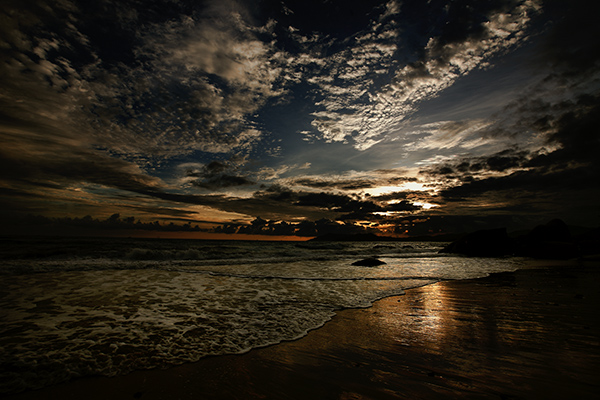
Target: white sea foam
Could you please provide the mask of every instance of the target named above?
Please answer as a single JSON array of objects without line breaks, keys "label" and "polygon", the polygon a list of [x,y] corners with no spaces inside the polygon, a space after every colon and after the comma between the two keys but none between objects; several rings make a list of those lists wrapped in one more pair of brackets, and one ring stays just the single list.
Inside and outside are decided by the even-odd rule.
[{"label": "white sea foam", "polygon": [[[287,243],[201,243],[164,241],[123,243],[115,241],[110,249],[98,247],[58,257],[47,256],[30,259],[14,258],[2,262],[3,285],[0,291],[0,342],[3,385],[0,392],[12,392],[45,385],[78,376],[93,374],[113,375],[126,373],[136,369],[162,367],[197,360],[203,356],[237,353],[287,340],[293,340],[326,323],[339,309],[367,307],[379,298],[402,293],[406,289],[446,279],[465,279],[518,268],[518,259],[481,259],[437,256],[436,247],[426,243],[407,245],[399,243],[382,246],[372,243],[293,244]],[[373,268],[351,266],[352,261],[374,254],[388,264]]]}]

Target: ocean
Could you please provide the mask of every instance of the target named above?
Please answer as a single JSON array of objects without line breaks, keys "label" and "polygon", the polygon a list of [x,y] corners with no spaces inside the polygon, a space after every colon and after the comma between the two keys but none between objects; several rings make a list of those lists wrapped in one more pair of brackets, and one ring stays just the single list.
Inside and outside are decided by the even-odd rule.
[{"label": "ocean", "polygon": [[[202,357],[244,353],[252,349],[297,339],[324,325],[341,309],[370,307],[377,299],[402,294],[406,290],[444,280],[477,278],[493,273],[519,269],[525,260],[517,258],[471,258],[437,253],[446,244],[427,242],[272,242],[141,239],[38,239],[5,239],[0,242],[0,393],[11,393],[38,388],[83,376],[95,375],[116,376],[140,369],[162,368],[198,360]],[[352,262],[374,256],[387,263],[376,267],[353,266]]]}]

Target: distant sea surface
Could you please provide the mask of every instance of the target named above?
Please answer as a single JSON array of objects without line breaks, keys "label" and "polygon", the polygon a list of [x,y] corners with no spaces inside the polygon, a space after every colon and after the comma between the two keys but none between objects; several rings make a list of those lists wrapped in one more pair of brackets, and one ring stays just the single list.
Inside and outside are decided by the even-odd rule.
[{"label": "distant sea surface", "polygon": [[[140,239],[5,239],[0,242],[0,394],[36,388],[87,375],[121,375],[137,369],[161,368],[197,360],[205,356],[248,352],[252,349],[298,338],[326,323],[339,309],[369,307],[375,301],[384,297],[401,294],[408,289],[450,279],[466,279],[486,276],[492,272],[514,271],[523,265],[523,260],[516,258],[469,258],[438,253],[445,243],[413,242],[255,242]],[[375,267],[352,266],[353,261],[375,256],[387,264]]]}]

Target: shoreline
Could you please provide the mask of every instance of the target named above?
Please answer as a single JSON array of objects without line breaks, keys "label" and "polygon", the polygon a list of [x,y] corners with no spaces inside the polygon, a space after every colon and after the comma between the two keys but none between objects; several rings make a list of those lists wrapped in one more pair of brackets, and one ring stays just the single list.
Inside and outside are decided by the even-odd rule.
[{"label": "shoreline", "polygon": [[249,351],[245,354],[216,356],[163,370],[146,370],[115,377],[86,377],[49,387],[5,396],[6,399],[150,399],[343,398],[347,399],[426,398],[594,398],[600,388],[594,372],[600,369],[600,317],[596,315],[600,305],[600,294],[596,287],[600,279],[600,268],[594,267],[565,266],[571,263],[539,260],[522,269],[469,280],[446,281],[407,290],[406,294],[377,300],[371,308],[342,310],[329,322],[299,339]]}]

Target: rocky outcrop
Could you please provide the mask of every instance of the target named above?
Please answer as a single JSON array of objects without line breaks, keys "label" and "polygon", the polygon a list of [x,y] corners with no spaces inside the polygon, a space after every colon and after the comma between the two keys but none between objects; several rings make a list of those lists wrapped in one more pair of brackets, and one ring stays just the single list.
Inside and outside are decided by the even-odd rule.
[{"label": "rocky outcrop", "polygon": [[470,256],[489,257],[495,257],[509,255],[514,252],[515,244],[513,240],[509,238],[505,228],[497,228],[499,229],[480,230],[469,234],[453,242],[440,251],[442,253],[453,253],[462,254]]},{"label": "rocky outcrop", "polygon": [[577,257],[579,253],[578,245],[571,236],[568,226],[561,220],[555,219],[545,224],[536,226],[531,232],[518,239],[518,243],[516,251],[516,255],[544,259],[567,259]]},{"label": "rocky outcrop", "polygon": [[591,255],[600,256],[600,228],[596,228],[588,231],[575,237],[576,242],[577,242],[582,255],[589,256]]},{"label": "rocky outcrop", "polygon": [[561,220],[555,219],[545,224],[539,225],[526,234],[512,240],[508,235],[505,228],[475,231],[453,242],[439,252],[444,253],[453,253],[471,256],[494,257],[511,255],[529,257],[541,259],[568,259],[578,257],[584,254],[591,254],[599,248],[597,238],[595,241],[593,231],[586,235],[584,240],[572,237],[568,226]]},{"label": "rocky outcrop", "polygon": [[543,242],[541,241],[550,242],[572,242],[572,237],[566,223],[559,219],[555,219],[545,224],[536,226],[525,238],[530,241]]}]

